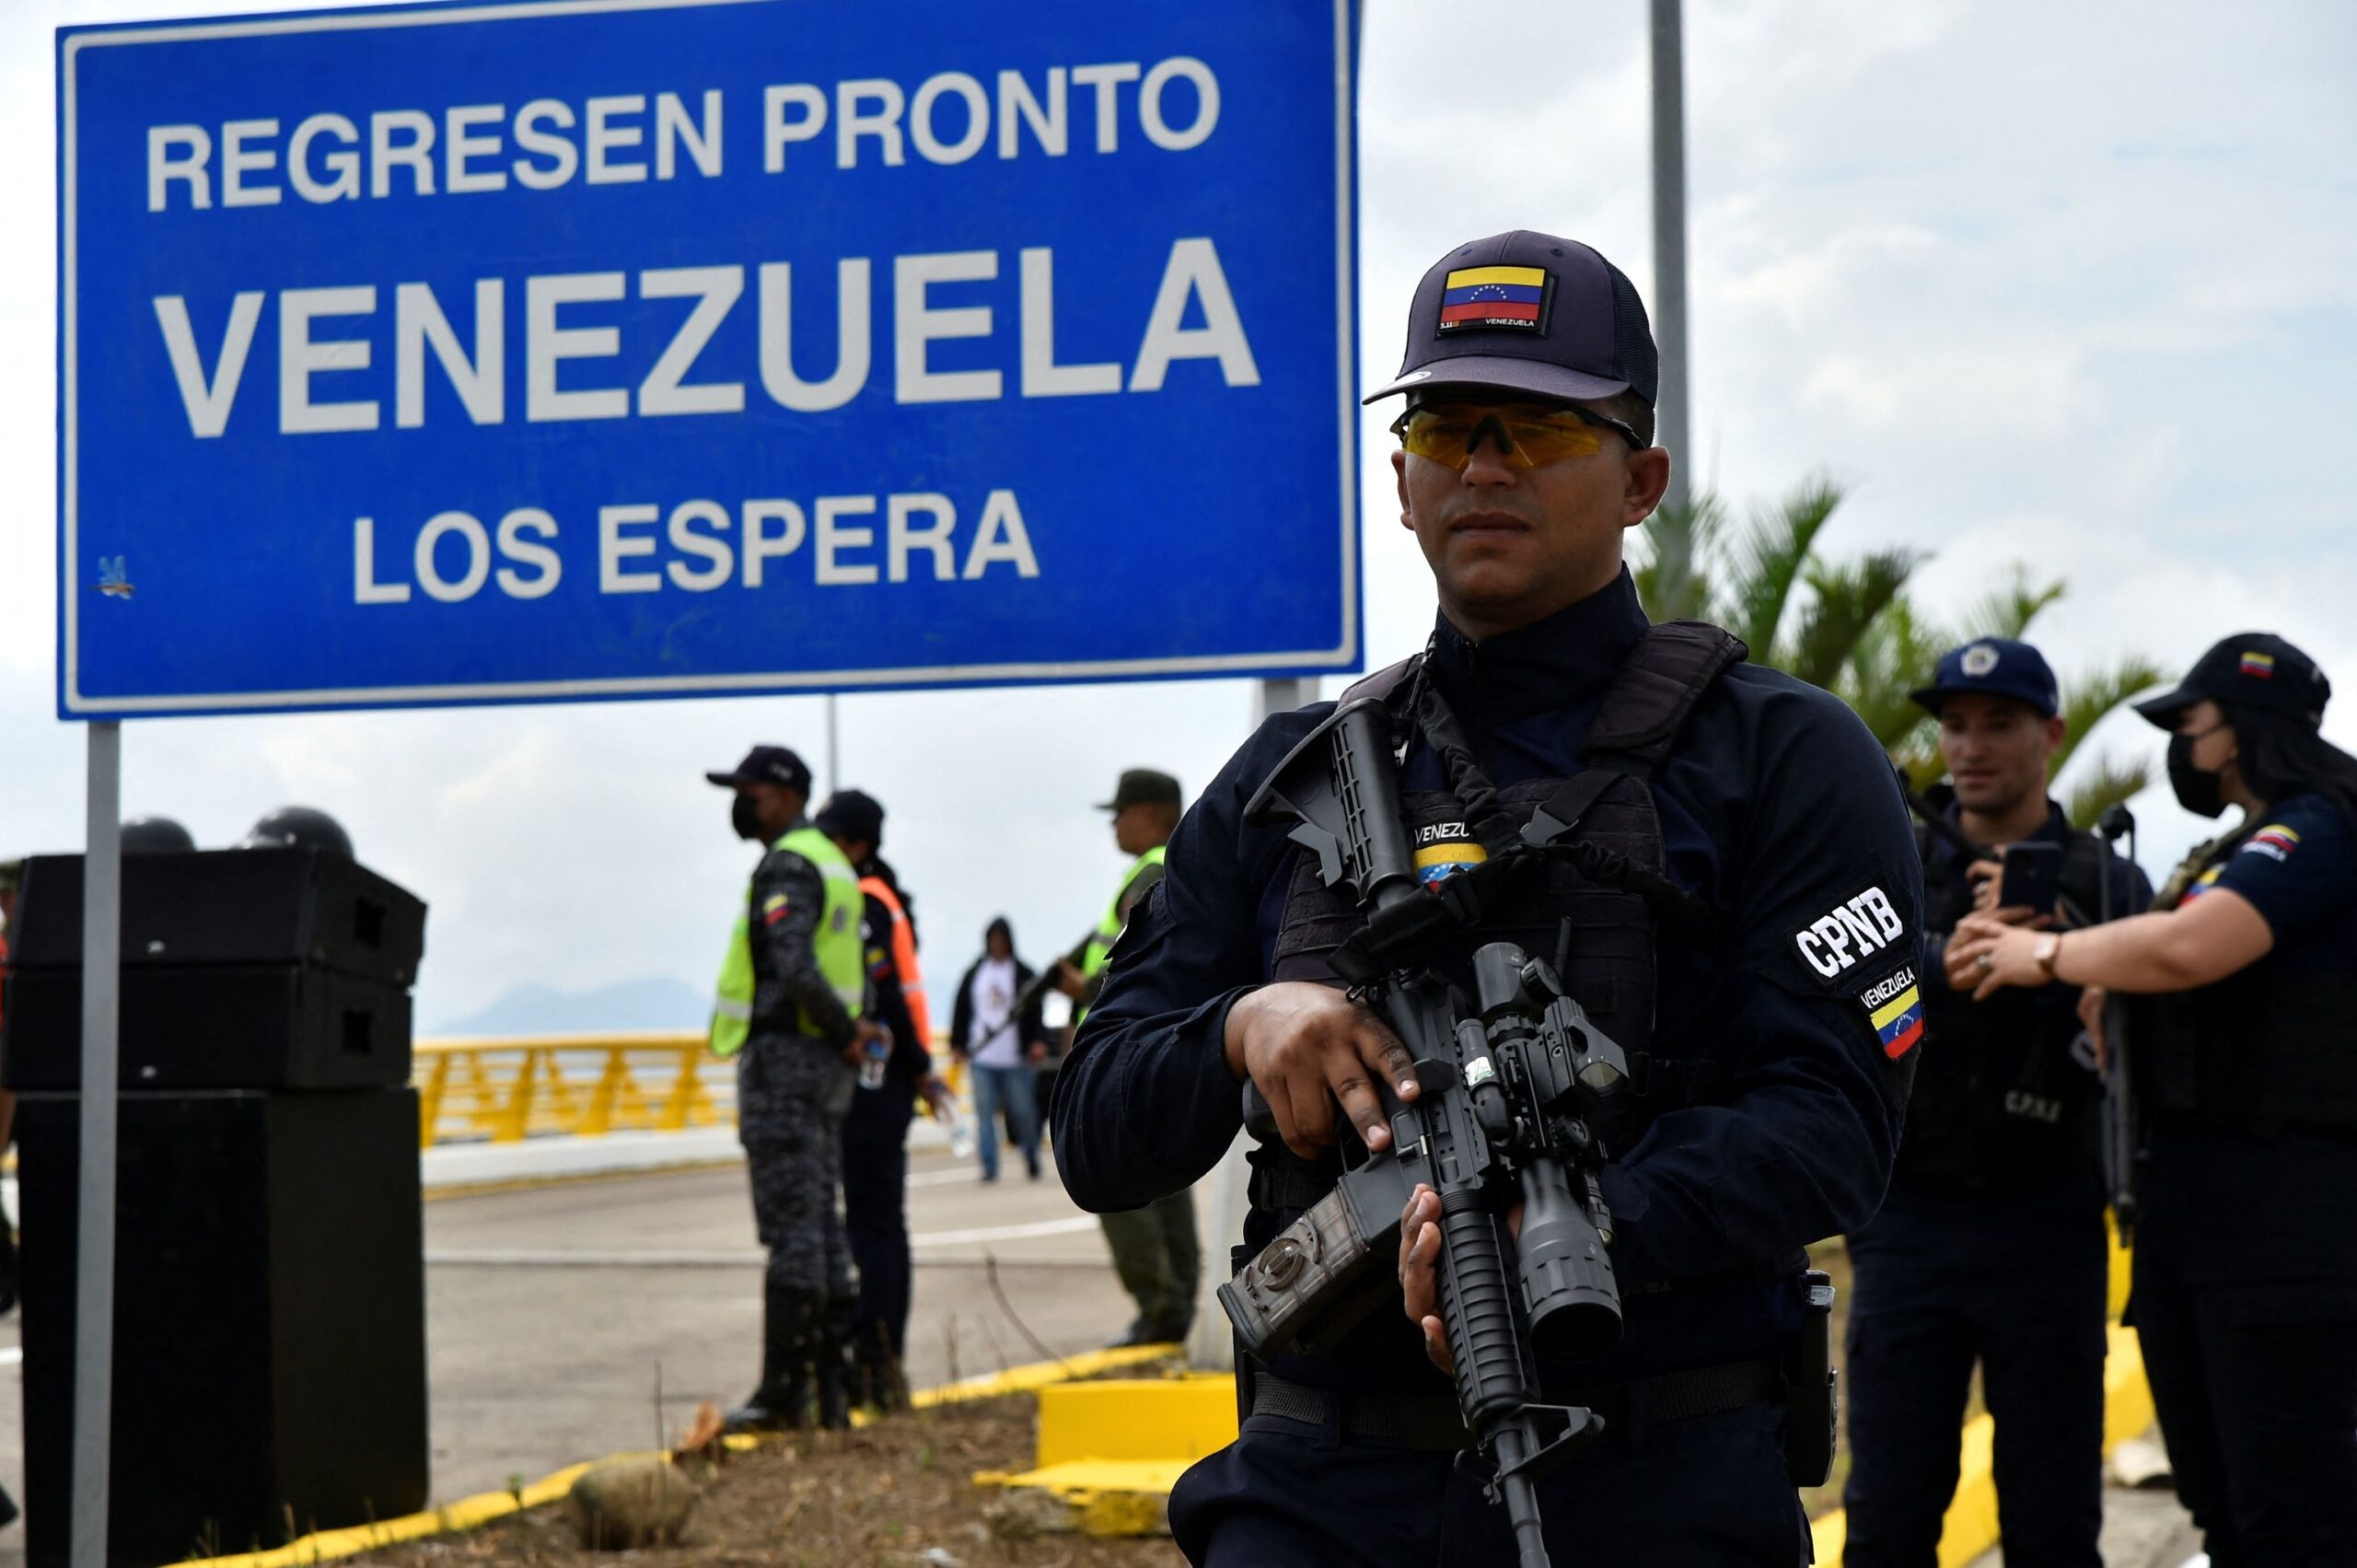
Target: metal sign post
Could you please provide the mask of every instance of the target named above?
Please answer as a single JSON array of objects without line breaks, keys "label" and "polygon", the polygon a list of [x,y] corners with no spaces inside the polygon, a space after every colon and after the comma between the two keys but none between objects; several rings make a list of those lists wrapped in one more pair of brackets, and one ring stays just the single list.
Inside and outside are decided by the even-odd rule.
[{"label": "metal sign post", "polygon": [[1681,509],[1689,502],[1694,458],[1689,447],[1685,171],[1681,0],[1651,0],[1652,161],[1655,260],[1654,325],[1660,356],[1656,440],[1672,453],[1672,474],[1665,505]]},{"label": "metal sign post", "polygon": [[75,1432],[70,1562],[73,1568],[106,1568],[108,1538],[117,1155],[118,1021],[121,929],[121,728],[115,722],[95,722],[88,726],[83,953],[75,1388]]}]

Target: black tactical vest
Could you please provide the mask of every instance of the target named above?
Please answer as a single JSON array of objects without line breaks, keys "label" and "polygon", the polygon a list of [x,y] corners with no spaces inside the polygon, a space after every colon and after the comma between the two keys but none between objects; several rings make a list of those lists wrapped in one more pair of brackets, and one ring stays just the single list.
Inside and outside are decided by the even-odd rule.
[{"label": "black tactical vest", "polygon": [[[2132,998],[2130,1041],[2138,1082],[2149,1114],[2228,1130],[2263,1132],[2293,1128],[2357,1134],[2357,954],[2328,968],[2297,967],[2264,958],[2223,980],[2184,993]],[[2169,883],[2175,907],[2189,875],[2223,864],[2239,850],[2258,819],[2242,831],[2201,848]]]},{"label": "black tactical vest", "polygon": [[[1895,1171],[1900,1179],[1943,1193],[2015,1190],[2078,1171],[2093,1177],[2100,1166],[2101,1080],[2070,1056],[2080,1025],[2030,992],[2006,989],[1981,1002],[1942,987],[1926,986],[1925,1032]],[[1918,829],[1924,880],[1924,930],[1948,933],[1973,908],[1973,887],[1943,842]],[[2073,830],[2066,836],[2059,884],[2062,896],[2088,921],[2099,911],[2107,852],[2095,835]]]},{"label": "black tactical vest", "polygon": [[[1570,830],[1554,842],[1589,846],[1666,891],[1664,845],[1650,781],[1702,693],[1724,669],[1747,656],[1744,644],[1719,627],[1695,621],[1649,627],[1607,689],[1580,749],[1580,769],[1571,778],[1526,781],[1496,791],[1494,805],[1516,834],[1540,811]],[[1508,900],[1486,902],[1479,926],[1452,935],[1432,961],[1444,974],[1459,971],[1480,944],[1514,941],[1534,956],[1553,958],[1566,917],[1573,933],[1562,979],[1596,1026],[1624,1049],[1637,1077],[1644,1117],[1710,1098],[1711,1066],[1665,1061],[1648,1050],[1655,1019],[1655,935],[1660,897],[1583,875],[1563,856],[1548,856]],[[1296,857],[1274,947],[1271,979],[1339,984],[1329,957],[1364,923],[1364,913],[1347,894],[1324,886],[1315,856],[1305,851]],[[1341,1168],[1338,1154],[1307,1163],[1273,1140],[1251,1150],[1253,1202],[1283,1223],[1329,1191]],[[1402,790],[1402,807],[1411,843],[1439,854],[1479,842],[1481,824],[1468,821],[1468,804],[1451,790]],[[1344,693],[1341,702],[1383,696],[1405,728],[1418,674],[1412,658],[1371,675]]]}]

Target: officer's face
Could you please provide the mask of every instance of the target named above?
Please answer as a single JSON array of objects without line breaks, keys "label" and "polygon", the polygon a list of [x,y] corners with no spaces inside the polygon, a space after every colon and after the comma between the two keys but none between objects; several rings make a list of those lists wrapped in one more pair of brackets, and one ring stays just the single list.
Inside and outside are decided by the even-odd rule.
[{"label": "officer's face", "polygon": [[1122,854],[1136,855],[1167,842],[1176,819],[1170,807],[1157,802],[1133,802],[1116,812],[1112,823],[1117,846]]},{"label": "officer's face", "polygon": [[1414,533],[1434,575],[1443,610],[1458,629],[1478,639],[1529,624],[1606,587],[1620,570],[1624,530],[1643,521],[1658,503],[1667,482],[1670,459],[1660,447],[1632,453],[1619,435],[1606,434],[1597,451],[1525,469],[1509,460],[1493,438],[1481,439],[1463,470],[1402,451],[1393,453],[1404,527]]},{"label": "officer's face", "polygon": [[2191,762],[2198,770],[2227,775],[2238,758],[2238,743],[2222,708],[2213,701],[2203,699],[2186,707],[2176,720],[2176,734],[2192,738]]},{"label": "officer's face", "polygon": [[789,830],[803,812],[807,798],[799,792],[767,781],[737,784],[737,794],[751,799],[765,839],[772,841]]},{"label": "officer's face", "polygon": [[2067,730],[2062,718],[2045,718],[2023,702],[1972,693],[1950,698],[1941,707],[1939,749],[1949,772],[1958,803],[1967,809],[1994,814],[2011,810],[2028,799],[2044,799],[2050,760]]}]

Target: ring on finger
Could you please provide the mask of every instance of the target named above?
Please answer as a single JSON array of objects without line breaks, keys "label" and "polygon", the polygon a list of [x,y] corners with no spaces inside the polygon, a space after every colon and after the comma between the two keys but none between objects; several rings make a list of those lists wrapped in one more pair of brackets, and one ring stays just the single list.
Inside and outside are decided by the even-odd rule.
[{"label": "ring on finger", "polygon": [[1982,974],[1988,973],[1993,967],[1992,954],[1984,952],[1976,957],[1974,963],[1976,970]]}]

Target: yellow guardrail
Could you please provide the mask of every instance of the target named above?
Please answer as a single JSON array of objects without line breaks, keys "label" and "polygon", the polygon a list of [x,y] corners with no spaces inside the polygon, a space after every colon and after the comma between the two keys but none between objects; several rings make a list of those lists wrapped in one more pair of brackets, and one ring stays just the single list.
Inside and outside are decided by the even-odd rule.
[{"label": "yellow guardrail", "polygon": [[[508,1143],[542,1135],[600,1136],[614,1131],[679,1132],[699,1127],[734,1125],[736,1114],[734,1064],[710,1055],[702,1031],[656,1030],[521,1037],[468,1037],[423,1040],[413,1045],[412,1082],[420,1096],[421,1147],[460,1142]],[[962,1098],[962,1063],[944,1074]]]},{"label": "yellow guardrail", "polygon": [[590,1035],[458,1038],[420,1040],[413,1047],[412,1080],[420,1095],[421,1146],[464,1141],[514,1142],[543,1133],[597,1136],[619,1130],[673,1131],[734,1123],[734,1074],[707,1051],[702,1031],[637,1031]]}]

